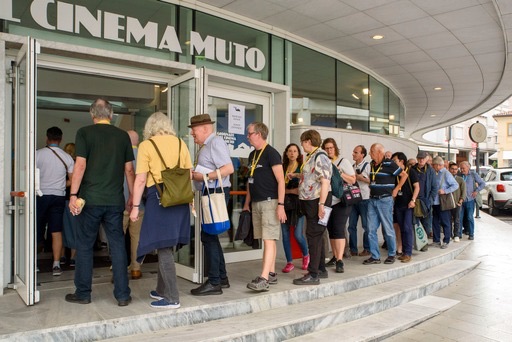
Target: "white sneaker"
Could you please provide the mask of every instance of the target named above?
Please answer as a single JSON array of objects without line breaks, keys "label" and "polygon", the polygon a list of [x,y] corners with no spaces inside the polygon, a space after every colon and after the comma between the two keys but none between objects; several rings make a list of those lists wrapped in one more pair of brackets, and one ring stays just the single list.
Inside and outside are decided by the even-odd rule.
[{"label": "white sneaker", "polygon": [[454,237],[454,242],[460,242],[460,238],[457,236]]}]

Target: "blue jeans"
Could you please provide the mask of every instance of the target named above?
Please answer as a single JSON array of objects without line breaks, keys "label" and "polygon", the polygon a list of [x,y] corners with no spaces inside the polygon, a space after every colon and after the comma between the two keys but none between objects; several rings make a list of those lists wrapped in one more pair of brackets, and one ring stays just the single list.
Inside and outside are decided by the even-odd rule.
[{"label": "blue jeans", "polygon": [[396,256],[396,239],[393,224],[393,211],[394,200],[392,196],[389,196],[384,198],[376,199],[371,198],[369,203],[367,216],[369,227],[369,235],[368,235],[370,247],[370,251],[373,259],[380,259],[380,251],[377,233],[379,226],[382,225],[384,237],[388,248],[388,256]]},{"label": "blue jeans", "polygon": [[[201,230],[201,241],[203,244],[205,253],[204,254],[205,266],[208,276],[208,281],[213,285],[218,285],[221,283],[221,279],[227,278],[227,274],[224,255],[222,247],[220,243],[218,235],[211,235]],[[226,203],[228,205],[230,188],[228,187],[224,187],[224,191]],[[215,190],[211,189],[210,193],[214,192],[218,193],[222,192],[220,188],[216,188]]]},{"label": "blue jeans", "polygon": [[[464,201],[461,207],[460,216],[460,228],[463,228],[462,227],[466,228],[469,232],[469,236],[472,237],[474,236],[474,217],[473,217],[475,209],[475,199],[470,199],[472,200]],[[463,237],[462,236],[462,232],[461,229],[459,229],[459,238]]]},{"label": "blue jeans", "polygon": [[[294,236],[301,250],[303,256],[309,255],[308,254],[307,242],[304,236],[304,232],[303,230],[304,226],[305,216],[298,217],[296,228],[295,226]],[[283,245],[287,262],[292,262],[293,259],[291,250],[290,231],[290,226],[285,223],[281,223],[282,235]]]},{"label": "blue jeans", "polygon": [[443,234],[444,236],[443,241],[445,244],[449,244],[451,237],[451,211],[447,210],[443,211],[440,205],[433,205],[433,242],[440,242],[441,225],[443,229]]},{"label": "blue jeans", "polygon": [[99,230],[100,224],[103,224],[104,229],[107,236],[112,262],[112,267],[114,286],[114,296],[118,301],[123,300],[127,300],[130,296],[130,289],[128,285],[127,264],[127,257],[125,245],[125,239],[122,225],[124,206],[102,206],[86,205],[83,209],[80,215],[76,216],[78,222],[76,236],[76,263],[75,276],[74,280],[76,289],[75,295],[81,299],[90,299],[92,290],[93,262],[93,249]]},{"label": "blue jeans", "polygon": [[357,236],[357,227],[359,215],[361,217],[361,221],[362,227],[364,231],[363,238],[363,249],[369,251],[370,249],[368,237],[368,224],[367,215],[369,203],[369,200],[364,200],[359,203],[353,206],[349,219],[349,224],[348,228],[349,236],[349,243],[350,251],[357,253],[358,249]]}]

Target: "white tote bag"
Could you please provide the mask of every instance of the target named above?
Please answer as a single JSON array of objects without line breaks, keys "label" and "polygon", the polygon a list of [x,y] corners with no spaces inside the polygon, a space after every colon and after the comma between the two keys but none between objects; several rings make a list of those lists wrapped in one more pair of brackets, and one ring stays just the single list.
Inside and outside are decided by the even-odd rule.
[{"label": "white tote bag", "polygon": [[214,192],[210,193],[208,186],[208,182],[206,175],[202,175],[204,180],[203,191],[206,189],[207,194],[202,196],[201,201],[201,210],[202,208],[201,217],[201,228],[207,233],[213,235],[217,235],[227,231],[230,227],[230,222],[226,204],[224,190],[220,170],[216,170],[217,175],[216,186],[219,185],[223,192],[218,193]]}]

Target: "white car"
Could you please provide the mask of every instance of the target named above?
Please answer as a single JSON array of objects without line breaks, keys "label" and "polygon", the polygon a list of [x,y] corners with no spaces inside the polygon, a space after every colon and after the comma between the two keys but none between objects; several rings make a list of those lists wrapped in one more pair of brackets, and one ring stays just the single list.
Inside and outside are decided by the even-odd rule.
[{"label": "white car", "polygon": [[485,178],[486,186],[481,192],[483,203],[489,207],[489,213],[493,216],[498,215],[501,209],[508,209],[512,208],[512,168],[499,168],[495,169],[490,169]]}]

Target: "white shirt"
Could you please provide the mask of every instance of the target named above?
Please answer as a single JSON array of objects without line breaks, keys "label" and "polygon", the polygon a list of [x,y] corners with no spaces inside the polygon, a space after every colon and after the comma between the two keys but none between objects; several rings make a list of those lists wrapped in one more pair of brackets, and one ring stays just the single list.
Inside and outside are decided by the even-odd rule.
[{"label": "white shirt", "polygon": [[[365,178],[369,179],[370,171],[370,162],[368,162],[363,159],[364,160],[360,163],[356,165],[356,162],[353,167],[357,174],[357,170],[361,170],[361,173]],[[369,199],[370,197],[370,190],[369,183],[368,183],[361,181],[357,181],[360,188],[363,200]],[[364,164],[364,170],[363,168],[362,170],[363,166]]]},{"label": "white shirt", "polygon": [[66,168],[62,162],[50,149],[56,152],[66,164],[68,168],[67,172],[72,174],[74,166],[74,161],[70,155],[58,147],[45,147],[36,151],[36,166],[40,171],[40,189],[44,195],[48,195],[65,196],[66,182]]}]

